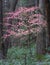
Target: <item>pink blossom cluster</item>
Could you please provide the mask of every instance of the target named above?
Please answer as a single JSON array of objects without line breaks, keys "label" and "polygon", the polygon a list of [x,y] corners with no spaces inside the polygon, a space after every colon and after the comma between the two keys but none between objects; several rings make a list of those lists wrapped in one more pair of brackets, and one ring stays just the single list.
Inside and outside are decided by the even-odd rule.
[{"label": "pink blossom cluster", "polygon": [[[21,26],[24,26],[27,27],[27,28],[30,27],[31,31],[34,31],[31,29],[31,26],[36,25],[40,26],[41,24],[42,26],[46,26],[47,25],[46,20],[43,19],[41,20],[40,18],[44,16],[41,14],[40,13],[37,13],[34,11],[40,8],[39,7],[30,7],[30,8],[26,8],[26,7],[20,7],[15,12],[8,12],[8,13],[5,13],[5,15],[8,16],[3,18],[4,23],[3,24],[6,27],[8,28],[10,26],[10,29],[6,29],[5,31],[10,34],[5,34],[3,35],[4,38],[7,38],[7,36],[15,35],[15,36],[21,36],[21,35],[25,35],[29,33],[29,30],[28,29],[27,30],[20,29]],[[13,27],[16,31],[12,30]],[[36,31],[38,28],[36,28]],[[10,22],[12,22],[10,23]],[[14,22],[16,22],[14,23]],[[35,12],[35,13],[34,13]],[[10,20],[11,20],[11,21]],[[17,32],[16,31],[17,31]]]}]

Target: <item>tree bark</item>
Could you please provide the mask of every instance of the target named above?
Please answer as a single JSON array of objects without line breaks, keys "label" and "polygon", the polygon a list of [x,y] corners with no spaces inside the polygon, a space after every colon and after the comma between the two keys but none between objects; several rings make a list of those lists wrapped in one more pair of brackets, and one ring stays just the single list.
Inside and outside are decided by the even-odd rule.
[{"label": "tree bark", "polygon": [[2,0],[0,0],[0,59],[4,58],[3,57],[3,54],[2,51],[3,53],[2,48],[2,42],[3,30],[3,16],[2,5]]},{"label": "tree bark", "polygon": [[[36,40],[37,46],[36,44],[37,50],[37,54],[41,54],[45,53],[45,49],[47,49],[48,45],[48,28],[42,25],[41,27],[40,25],[41,28],[38,33],[37,36],[37,42]],[[41,11],[43,16],[45,17],[46,16],[45,13],[46,15],[45,8],[45,0],[39,0],[39,5],[40,11]],[[44,22],[44,20],[41,15],[39,18],[39,21]],[[47,21],[46,20],[46,22],[47,22]]]},{"label": "tree bark", "polygon": [[47,17],[48,29],[49,41],[48,46],[50,46],[50,21],[49,23],[50,19],[50,1],[48,0],[46,0],[46,7]]}]

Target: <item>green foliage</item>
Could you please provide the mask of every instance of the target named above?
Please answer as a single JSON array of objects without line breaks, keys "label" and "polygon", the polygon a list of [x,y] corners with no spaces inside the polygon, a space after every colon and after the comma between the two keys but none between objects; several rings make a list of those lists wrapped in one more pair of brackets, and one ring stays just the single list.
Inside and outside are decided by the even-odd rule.
[{"label": "green foliage", "polygon": [[48,47],[47,50],[50,51],[50,47]]},{"label": "green foliage", "polygon": [[26,62],[26,65],[50,65],[49,61],[50,63],[50,55],[46,54],[47,55],[37,55],[36,52],[36,44],[31,44],[31,46],[29,48],[25,47],[21,47],[21,49],[18,45],[18,47],[13,47],[9,49],[8,48],[7,59],[5,60],[0,60],[0,65],[25,65]]},{"label": "green foliage", "polygon": [[34,6],[35,5],[35,1],[33,0],[19,0],[20,2],[20,7],[21,5],[24,6]]},{"label": "green foliage", "polygon": [[27,30],[27,27],[23,26],[19,27],[24,30]]},{"label": "green foliage", "polygon": [[[19,61],[22,65],[25,64],[25,54],[26,56],[26,64],[31,65],[31,64],[33,61],[34,60],[35,62],[34,57],[35,56],[33,56],[35,52],[33,47],[33,45],[31,49],[32,55],[31,57],[30,48],[22,47],[23,48],[18,47],[14,48],[16,47],[12,47],[12,48],[8,50],[8,54],[7,55],[8,57],[6,58],[10,59],[10,61],[13,59],[15,59]],[[33,51],[34,51],[34,52],[33,53]]]},{"label": "green foliage", "polygon": [[37,61],[38,60],[39,60],[42,61],[40,60],[44,61],[45,57],[44,55],[40,54],[36,54]]}]

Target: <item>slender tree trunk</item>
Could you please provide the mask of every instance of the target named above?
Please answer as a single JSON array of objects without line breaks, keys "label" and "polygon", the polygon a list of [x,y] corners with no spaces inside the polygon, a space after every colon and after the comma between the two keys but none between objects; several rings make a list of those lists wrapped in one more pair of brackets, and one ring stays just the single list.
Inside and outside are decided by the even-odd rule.
[{"label": "slender tree trunk", "polygon": [[[42,25],[41,27],[40,25],[41,29],[39,31],[38,35],[37,33],[37,42],[36,40],[37,44],[37,54],[41,54],[45,53],[45,49],[47,48],[48,44],[48,31],[47,27],[46,27]],[[46,12],[45,11],[45,0],[39,0],[39,7],[41,12],[44,17],[45,17]],[[41,15],[39,18],[39,21],[44,22],[44,20]]]},{"label": "slender tree trunk", "polygon": [[48,28],[49,40],[48,46],[50,46],[50,21],[49,23],[50,19],[50,4],[49,0],[46,0],[46,5],[47,17]]},{"label": "slender tree trunk", "polygon": [[2,43],[3,39],[2,41],[3,32],[2,29],[3,31],[3,16],[2,5],[2,0],[0,0],[0,59],[4,58],[3,57],[3,55],[2,51],[3,53],[2,48]]},{"label": "slender tree trunk", "polygon": [[[5,59],[7,54],[8,48],[11,43],[10,42],[10,38],[8,36],[7,38],[2,40],[4,40],[2,43],[2,47],[3,59]],[[9,12],[9,0],[2,0],[2,4],[3,8],[2,6],[3,13],[2,11],[3,17],[4,19],[4,15],[6,18],[5,12]],[[7,30],[8,28],[9,27],[5,27],[4,25],[2,26],[4,30]],[[6,32],[7,35],[6,31],[4,31],[3,36]],[[5,23],[4,20],[3,23]],[[5,19],[5,21],[6,21],[6,20]]]}]

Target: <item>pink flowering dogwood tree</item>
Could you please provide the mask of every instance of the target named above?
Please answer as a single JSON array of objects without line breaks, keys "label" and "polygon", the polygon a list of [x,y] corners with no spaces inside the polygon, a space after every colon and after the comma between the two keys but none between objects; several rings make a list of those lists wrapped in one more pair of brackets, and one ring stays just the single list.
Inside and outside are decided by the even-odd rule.
[{"label": "pink flowering dogwood tree", "polygon": [[[3,25],[8,28],[9,26],[10,28],[2,31],[5,31],[10,34],[5,34],[3,35],[4,38],[7,38],[7,36],[14,35],[14,36],[22,36],[22,35],[26,35],[29,34],[29,32],[34,32],[36,30],[36,31],[39,31],[39,28],[40,26],[44,26],[45,27],[47,25],[46,20],[44,19],[43,20],[40,20],[40,17],[43,17],[44,18],[44,16],[40,13],[40,10],[39,7],[30,7],[30,8],[27,8],[27,7],[20,7],[15,12],[8,12],[8,13],[5,13],[5,15],[7,15],[6,17],[4,17],[3,21],[4,21]],[[27,28],[27,30],[21,29],[21,26],[23,26]],[[11,28],[14,28],[15,29],[15,31],[11,29]],[[15,24],[13,20],[17,20],[15,21]],[[36,24],[38,27],[35,26]],[[12,22],[12,24],[10,22]],[[15,31],[17,31],[16,33]],[[10,20],[12,20],[10,21]],[[35,26],[35,27],[34,26]]]}]

